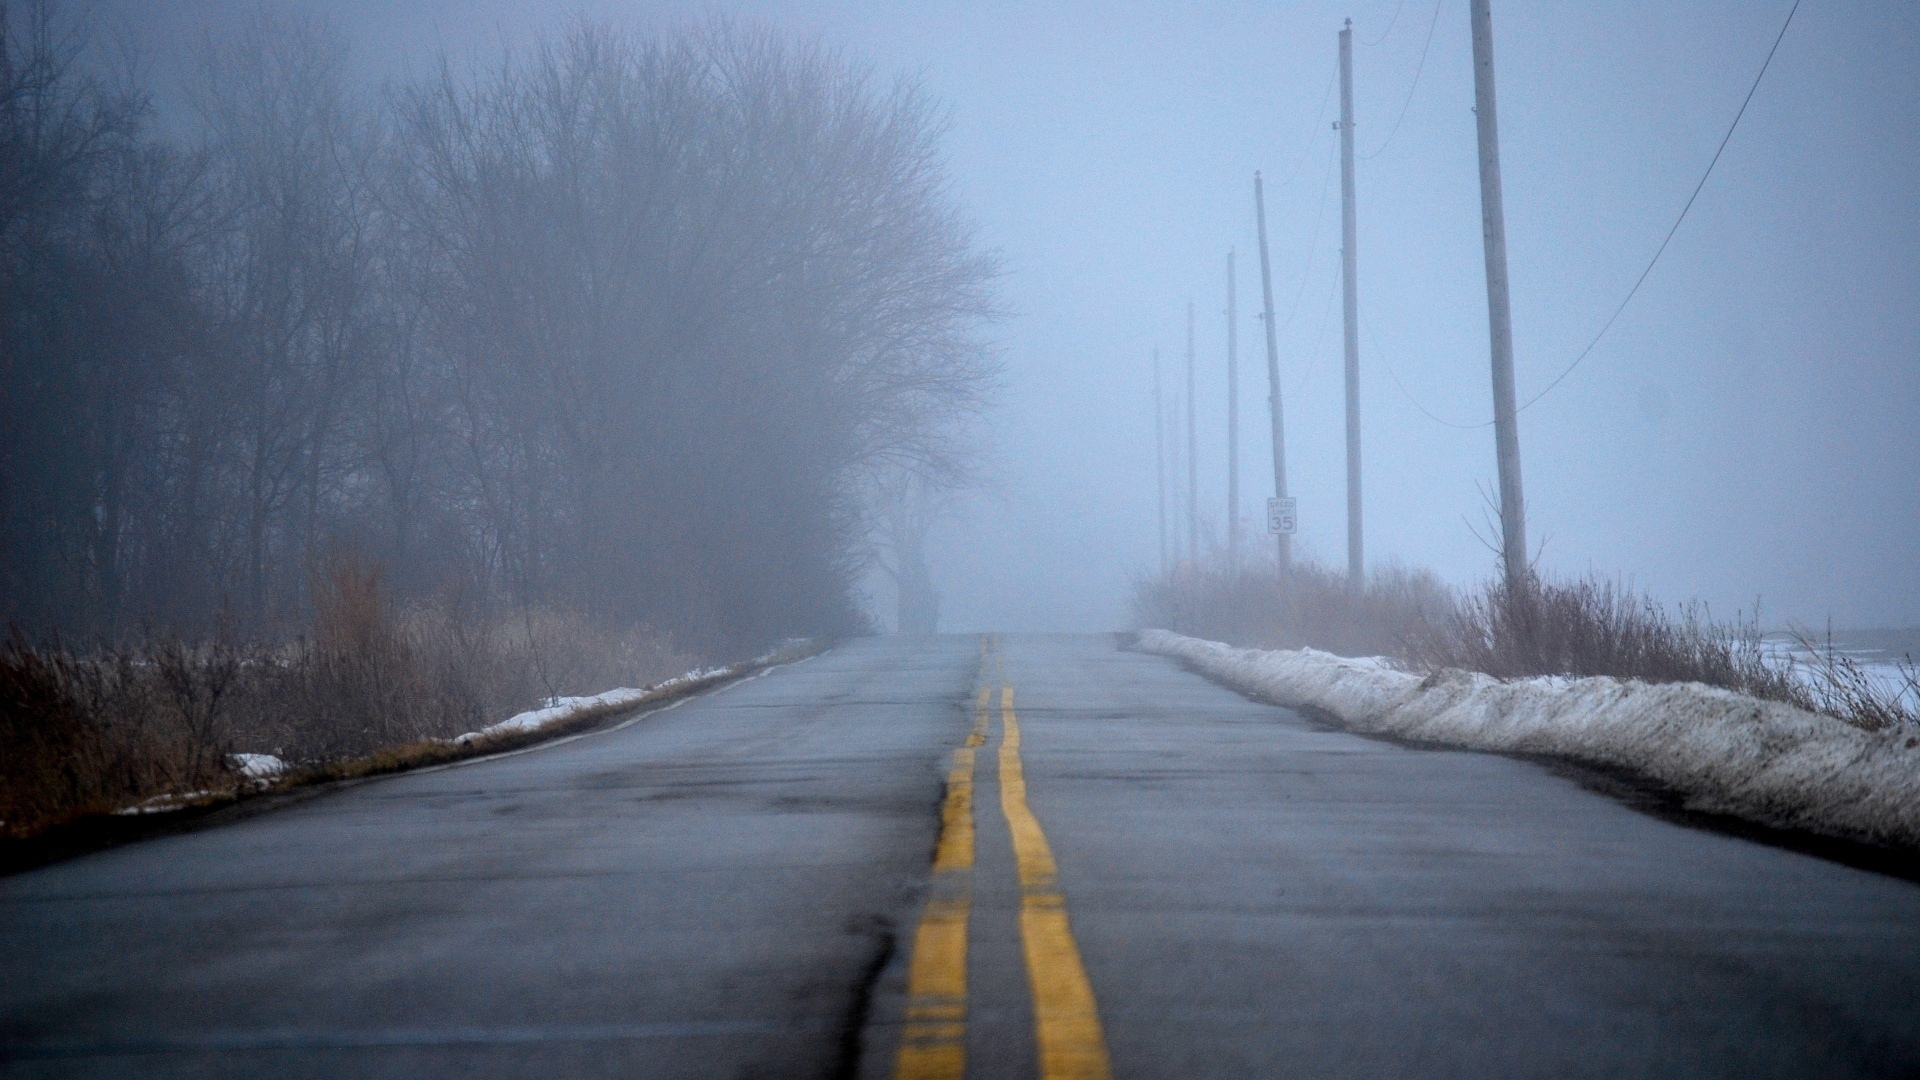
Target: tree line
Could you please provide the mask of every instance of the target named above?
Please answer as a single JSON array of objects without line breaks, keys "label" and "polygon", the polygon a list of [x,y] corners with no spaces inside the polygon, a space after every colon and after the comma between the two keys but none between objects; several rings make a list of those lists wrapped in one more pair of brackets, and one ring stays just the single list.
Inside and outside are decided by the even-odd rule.
[{"label": "tree line", "polygon": [[260,12],[202,48],[188,134],[159,132],[145,93],[93,62],[84,33],[37,5],[0,12],[0,617],[30,632],[110,636],[137,622],[200,634],[218,622],[266,636],[300,616],[315,563],[345,546],[378,561],[395,589],[578,611],[611,625],[651,624],[698,650],[738,650],[788,635],[848,632],[862,623],[856,588],[878,493],[963,474],[967,426],[995,386],[995,361],[978,336],[996,273],[946,192],[937,108],[910,82],[885,83],[830,49],[723,23],[652,36],[585,20],[472,71],[443,60],[430,77],[375,93],[355,84],[341,37],[329,24]]}]

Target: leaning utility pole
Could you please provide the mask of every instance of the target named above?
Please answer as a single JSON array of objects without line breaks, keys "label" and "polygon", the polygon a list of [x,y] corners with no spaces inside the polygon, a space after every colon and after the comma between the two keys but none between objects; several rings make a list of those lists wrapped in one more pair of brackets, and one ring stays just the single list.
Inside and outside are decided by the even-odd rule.
[{"label": "leaning utility pole", "polygon": [[1164,428],[1165,414],[1159,349],[1156,345],[1152,350],[1156,449],[1156,472],[1157,476],[1160,570],[1163,580],[1167,577],[1170,569],[1167,500],[1166,441]]},{"label": "leaning utility pole", "polygon": [[1517,594],[1528,586],[1525,521],[1519,454],[1509,286],[1498,141],[1496,103],[1489,0],[1471,0],[1470,8],[1485,259],[1489,314],[1492,380],[1505,579],[1510,594]]},{"label": "leaning utility pole", "polygon": [[[1256,171],[1255,188],[1267,361],[1270,390],[1270,405],[1275,491],[1275,499],[1287,499],[1283,415],[1277,351],[1277,330],[1275,322],[1262,181],[1260,172]],[[1277,535],[1278,564],[1283,573],[1290,565],[1291,536],[1283,531]]]},{"label": "leaning utility pole", "polygon": [[1351,19],[1339,33],[1339,65],[1341,92],[1340,142],[1343,208],[1343,295],[1345,342],[1345,404],[1346,412],[1348,589],[1356,594],[1364,588],[1364,564],[1362,518],[1361,453],[1356,264],[1356,221],[1353,138]]},{"label": "leaning utility pole", "polygon": [[1197,572],[1199,565],[1199,547],[1196,386],[1195,319],[1195,304],[1190,298],[1187,313],[1187,462],[1188,470],[1187,508],[1189,531],[1187,555],[1191,570]]},{"label": "leaning utility pole", "polygon": [[1230,248],[1227,258],[1227,310],[1228,474],[1227,500],[1228,512],[1228,567],[1230,573],[1237,576],[1239,568],[1238,544],[1240,519],[1239,514],[1238,402],[1237,351],[1237,318],[1234,251]]}]

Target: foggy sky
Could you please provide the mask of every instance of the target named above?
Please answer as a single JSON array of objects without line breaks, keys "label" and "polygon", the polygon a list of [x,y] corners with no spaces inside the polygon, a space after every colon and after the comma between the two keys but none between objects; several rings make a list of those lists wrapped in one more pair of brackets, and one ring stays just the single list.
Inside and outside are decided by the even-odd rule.
[{"label": "foggy sky", "polygon": [[[1343,566],[1345,515],[1338,295],[1339,199],[1331,79],[1341,18],[1354,19],[1361,350],[1368,562],[1426,566],[1463,585],[1491,575],[1495,557],[1472,533],[1495,477],[1491,429],[1443,426],[1486,422],[1490,405],[1466,0],[1440,0],[1431,49],[1398,133],[1380,149],[1407,96],[1435,6],[1430,0],[1284,4],[719,3],[302,2],[285,5],[336,16],[370,82],[423,70],[441,48],[481,61],[576,12],[664,26],[723,12],[817,35],[890,74],[914,73],[952,112],[948,152],[956,198],[1005,261],[1007,394],[993,425],[992,488],[955,510],[931,552],[947,630],[1072,630],[1122,627],[1129,578],[1157,561],[1149,348],[1160,345],[1170,385],[1183,381],[1185,303],[1199,305],[1202,514],[1218,534],[1225,509],[1224,255],[1240,251],[1243,509],[1257,529],[1270,482],[1251,176],[1267,172],[1291,486],[1303,518],[1298,549]],[[1531,538],[1548,570],[1616,574],[1666,600],[1704,599],[1721,615],[1761,603],[1767,624],[1920,625],[1920,73],[1920,7],[1805,0],[1733,141],[1662,261],[1598,350],[1519,421]],[[1493,6],[1520,401],[1531,399],[1585,346],[1639,275],[1720,142],[1791,2]],[[195,38],[244,6],[227,0],[117,0],[97,7],[130,27],[168,110]]]}]

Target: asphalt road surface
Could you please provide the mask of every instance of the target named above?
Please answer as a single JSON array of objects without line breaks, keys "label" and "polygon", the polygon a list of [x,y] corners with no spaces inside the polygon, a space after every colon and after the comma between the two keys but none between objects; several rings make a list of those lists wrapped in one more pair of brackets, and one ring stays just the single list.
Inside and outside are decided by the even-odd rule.
[{"label": "asphalt road surface", "polygon": [[597,735],[495,759],[356,785],[241,821],[116,849],[0,880],[0,1072],[8,1076],[641,1077],[1742,1077],[1920,1076],[1920,885],[1646,815],[1535,764],[1489,755],[1415,749],[1329,730],[1099,636],[862,640]]}]

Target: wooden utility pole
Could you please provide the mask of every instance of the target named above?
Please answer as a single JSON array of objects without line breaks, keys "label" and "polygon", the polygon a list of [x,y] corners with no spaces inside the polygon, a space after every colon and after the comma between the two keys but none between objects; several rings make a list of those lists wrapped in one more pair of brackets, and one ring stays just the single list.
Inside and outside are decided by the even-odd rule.
[{"label": "wooden utility pole", "polygon": [[1195,318],[1195,303],[1190,298],[1187,313],[1187,347],[1186,352],[1187,374],[1187,471],[1188,475],[1187,506],[1189,533],[1187,557],[1191,570],[1197,572],[1199,565],[1199,546],[1196,385]]},{"label": "wooden utility pole", "polygon": [[[1287,499],[1283,414],[1277,350],[1277,329],[1275,321],[1262,180],[1260,173],[1256,170],[1255,189],[1266,348],[1270,393],[1270,405],[1274,476],[1276,499]],[[1283,573],[1290,565],[1291,536],[1283,532],[1277,535],[1278,565]]]},{"label": "wooden utility pole", "polygon": [[1165,421],[1160,354],[1156,345],[1152,350],[1156,451],[1156,473],[1158,493],[1158,515],[1160,570],[1162,579],[1167,578],[1170,568],[1169,539],[1167,512],[1167,486]]},{"label": "wooden utility pole", "polygon": [[1499,150],[1489,0],[1471,0],[1470,7],[1485,261],[1489,317],[1492,384],[1502,530],[1502,550],[1505,578],[1511,595],[1528,587],[1524,504],[1519,453],[1508,272]]},{"label": "wooden utility pole", "polygon": [[1228,513],[1228,567],[1230,573],[1237,576],[1239,569],[1239,525],[1238,388],[1237,365],[1237,318],[1234,251],[1230,249],[1227,258],[1227,319],[1228,467],[1227,501]]},{"label": "wooden utility pole", "polygon": [[1339,33],[1339,67],[1341,94],[1340,142],[1343,207],[1343,296],[1345,343],[1345,396],[1346,424],[1348,589],[1356,594],[1364,588],[1365,573],[1362,520],[1361,450],[1356,266],[1357,262],[1353,132],[1351,19]]}]

